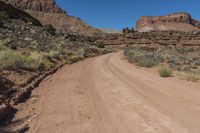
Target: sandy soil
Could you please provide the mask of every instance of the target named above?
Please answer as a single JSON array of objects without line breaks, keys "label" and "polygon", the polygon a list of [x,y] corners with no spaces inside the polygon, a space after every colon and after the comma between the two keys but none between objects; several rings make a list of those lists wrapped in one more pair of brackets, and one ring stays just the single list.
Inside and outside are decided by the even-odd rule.
[{"label": "sandy soil", "polygon": [[28,133],[200,133],[200,84],[181,80],[175,77],[169,78],[162,78],[156,73],[149,71],[150,70],[139,69],[132,64],[128,63],[121,53],[114,53],[85,60],[80,62],[63,68],[54,75],[45,80],[33,93],[32,98],[27,102],[33,107],[28,106],[21,111],[15,116],[19,118],[26,115],[36,116],[30,119],[31,127]]}]

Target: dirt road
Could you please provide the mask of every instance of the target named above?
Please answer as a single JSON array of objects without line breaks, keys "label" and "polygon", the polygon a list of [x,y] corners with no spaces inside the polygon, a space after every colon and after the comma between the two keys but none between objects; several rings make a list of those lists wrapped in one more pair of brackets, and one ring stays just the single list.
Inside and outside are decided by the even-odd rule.
[{"label": "dirt road", "polygon": [[200,84],[184,81],[174,77],[165,79],[158,76],[159,75],[148,70],[139,69],[126,61],[121,53],[115,53],[93,58],[65,67],[54,75],[45,81],[32,93],[39,98],[37,103],[37,107],[34,111],[38,112],[38,116],[33,119],[29,133],[187,133],[200,133]]}]

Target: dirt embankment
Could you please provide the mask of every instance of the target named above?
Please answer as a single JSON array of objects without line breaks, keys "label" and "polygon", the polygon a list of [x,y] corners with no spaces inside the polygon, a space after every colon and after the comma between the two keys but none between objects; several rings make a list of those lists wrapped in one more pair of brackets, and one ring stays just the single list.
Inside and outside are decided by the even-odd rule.
[{"label": "dirt embankment", "polygon": [[139,69],[132,64],[128,63],[121,53],[114,53],[89,59],[80,62],[69,66],[66,66],[61,70],[43,82],[38,89],[34,90],[33,94],[30,100],[25,103],[20,112],[17,113],[14,121],[27,117],[29,118],[21,122],[30,125],[30,133],[40,132],[45,133],[63,132],[68,133],[81,133],[85,132],[90,133],[121,133],[146,132],[151,133],[159,132],[166,133],[170,132],[185,133],[198,133],[200,129],[200,125],[199,121],[200,117],[200,88],[200,83],[187,82],[174,77],[163,79],[156,72],[149,70]]}]

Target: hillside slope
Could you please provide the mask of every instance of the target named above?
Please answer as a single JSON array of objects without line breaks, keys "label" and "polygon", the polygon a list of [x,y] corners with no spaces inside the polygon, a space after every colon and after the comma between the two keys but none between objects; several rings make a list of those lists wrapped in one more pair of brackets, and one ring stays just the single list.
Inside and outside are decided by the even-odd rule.
[{"label": "hillside slope", "polygon": [[6,17],[18,19],[19,18],[27,22],[32,22],[32,24],[39,26],[41,26],[41,23],[36,19],[29,15],[29,14],[22,11],[16,8],[15,8],[9,4],[4,3],[6,2],[0,1],[0,5],[1,19],[3,16],[2,12],[3,12],[7,15]]},{"label": "hillside slope", "polygon": [[25,11],[37,19],[44,25],[50,24],[54,26],[57,30],[59,32],[65,33],[68,32],[73,32],[83,34],[90,34],[102,32],[90,26],[84,22],[80,19],[72,16],[70,16],[56,4],[55,0],[12,0],[2,0],[11,4],[16,7]]}]

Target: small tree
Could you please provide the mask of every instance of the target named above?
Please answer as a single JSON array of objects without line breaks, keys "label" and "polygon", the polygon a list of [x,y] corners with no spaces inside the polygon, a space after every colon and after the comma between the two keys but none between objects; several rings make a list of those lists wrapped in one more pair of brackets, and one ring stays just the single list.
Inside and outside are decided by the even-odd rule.
[{"label": "small tree", "polygon": [[44,30],[52,35],[55,35],[56,33],[56,29],[50,24],[44,26]]},{"label": "small tree", "polygon": [[129,28],[123,28],[122,32],[125,33],[123,34],[129,33]]}]

